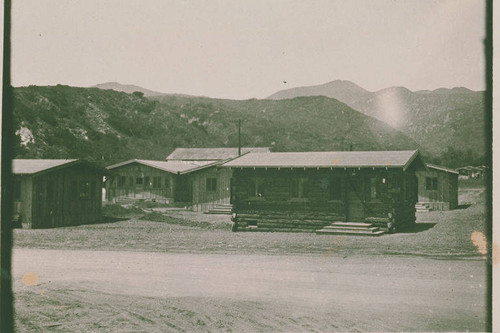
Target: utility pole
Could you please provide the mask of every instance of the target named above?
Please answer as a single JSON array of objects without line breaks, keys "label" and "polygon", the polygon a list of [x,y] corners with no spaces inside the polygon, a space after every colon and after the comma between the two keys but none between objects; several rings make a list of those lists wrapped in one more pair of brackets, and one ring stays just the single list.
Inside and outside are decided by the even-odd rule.
[{"label": "utility pole", "polygon": [[239,120],[238,123],[238,156],[242,155],[241,154],[241,120]]}]

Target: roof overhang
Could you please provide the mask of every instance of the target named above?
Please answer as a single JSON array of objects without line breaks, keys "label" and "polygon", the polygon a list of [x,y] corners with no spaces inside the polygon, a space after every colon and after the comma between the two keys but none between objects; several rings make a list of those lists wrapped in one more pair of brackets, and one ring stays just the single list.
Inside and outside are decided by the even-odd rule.
[{"label": "roof overhang", "polygon": [[36,176],[56,171],[70,167],[81,165],[86,167],[92,169],[98,173],[102,174],[104,176],[109,174],[108,170],[104,168],[98,166],[85,160],[72,159],[65,163],[61,164],[51,167],[35,172],[14,172],[13,170],[13,175],[20,176]]}]

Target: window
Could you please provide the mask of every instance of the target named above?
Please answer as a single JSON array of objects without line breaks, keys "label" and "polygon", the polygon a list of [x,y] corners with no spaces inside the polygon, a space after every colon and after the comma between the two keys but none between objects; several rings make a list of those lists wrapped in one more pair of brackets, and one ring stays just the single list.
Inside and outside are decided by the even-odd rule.
[{"label": "window", "polygon": [[307,197],[307,178],[301,177],[291,178],[291,197],[294,198],[303,198]]},{"label": "window", "polygon": [[211,192],[215,192],[217,188],[217,179],[215,178],[206,178],[206,191]]},{"label": "window", "polygon": [[85,180],[81,181],[80,180],[79,189],[79,197],[81,198],[85,198],[89,197],[90,193],[90,182]]},{"label": "window", "polygon": [[118,179],[118,187],[124,187],[126,183],[126,176],[120,176]]},{"label": "window", "polygon": [[332,200],[341,200],[342,198],[342,179],[338,177],[334,177],[330,179],[329,194],[329,199]]},{"label": "window", "polygon": [[249,180],[248,195],[250,197],[264,197],[265,195],[265,184],[263,179],[258,178],[254,178]]},{"label": "window", "polygon": [[142,185],[143,183],[143,178],[139,177],[137,177],[136,180],[136,185]]},{"label": "window", "polygon": [[369,191],[370,191],[369,196],[370,199],[380,199],[386,196],[387,194],[388,186],[387,188],[388,180],[388,179],[384,177],[372,177],[374,178],[370,178],[370,182]]},{"label": "window", "polygon": [[160,188],[161,186],[161,177],[157,176],[155,177],[153,177],[153,188]]},{"label": "window", "polygon": [[13,186],[14,184],[13,192],[13,196],[14,200],[21,200],[21,181],[17,180],[15,180]]},{"label": "window", "polygon": [[438,181],[437,177],[426,177],[426,190],[437,190],[438,188]]}]

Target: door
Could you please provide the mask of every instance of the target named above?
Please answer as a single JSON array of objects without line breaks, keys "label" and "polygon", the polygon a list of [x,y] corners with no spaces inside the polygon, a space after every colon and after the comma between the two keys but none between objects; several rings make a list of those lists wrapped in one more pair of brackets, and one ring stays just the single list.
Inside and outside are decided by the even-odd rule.
[{"label": "door", "polygon": [[346,198],[347,210],[347,222],[364,222],[364,206],[363,201],[364,197],[363,186],[363,180],[358,178],[349,178],[347,184],[347,194]]},{"label": "door", "polygon": [[175,186],[175,195],[174,200],[177,202],[183,202],[187,203],[192,202],[192,184],[190,179],[186,176],[181,176],[176,179]]},{"label": "door", "polygon": [[142,177],[136,177],[135,180],[134,197],[137,198],[141,199],[144,198],[144,186],[145,179]]}]

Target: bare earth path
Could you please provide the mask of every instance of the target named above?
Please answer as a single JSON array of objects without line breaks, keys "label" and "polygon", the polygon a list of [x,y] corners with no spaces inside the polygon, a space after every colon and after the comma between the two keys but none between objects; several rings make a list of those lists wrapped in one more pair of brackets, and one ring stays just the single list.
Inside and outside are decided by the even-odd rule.
[{"label": "bare earth path", "polygon": [[[397,256],[279,255],[207,254],[30,249],[15,248],[13,252],[13,274],[15,296],[24,307],[17,310],[16,323],[20,331],[111,331],[115,332],[220,331],[293,331],[484,331],[486,327],[486,262],[482,260],[440,260],[411,256]],[[38,281],[33,276],[27,272],[36,272]]]}]

